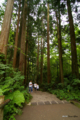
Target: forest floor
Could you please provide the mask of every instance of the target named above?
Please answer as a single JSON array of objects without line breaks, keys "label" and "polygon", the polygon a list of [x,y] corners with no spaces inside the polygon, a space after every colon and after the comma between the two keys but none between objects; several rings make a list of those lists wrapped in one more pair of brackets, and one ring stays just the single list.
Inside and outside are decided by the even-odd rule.
[{"label": "forest floor", "polygon": [[29,103],[24,106],[22,115],[16,115],[16,120],[80,120],[80,108],[79,108],[74,105],[70,103],[65,100],[59,100],[55,95],[45,92],[37,91],[33,91],[31,94],[33,97]]}]

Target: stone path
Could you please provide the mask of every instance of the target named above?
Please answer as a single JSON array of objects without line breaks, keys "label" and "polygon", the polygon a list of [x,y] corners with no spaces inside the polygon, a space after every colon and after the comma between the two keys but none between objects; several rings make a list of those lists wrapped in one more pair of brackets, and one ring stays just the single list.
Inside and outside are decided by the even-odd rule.
[{"label": "stone path", "polygon": [[75,106],[74,105],[70,103],[65,100],[59,100],[56,96],[46,92],[36,91],[32,91],[34,92],[30,94],[33,96],[33,97],[30,103],[29,104],[24,106],[22,115],[16,115],[16,120],[80,120],[80,109]]},{"label": "stone path", "polygon": [[62,100],[62,101],[55,97],[57,96],[54,95],[46,92],[36,91],[35,91],[30,94],[33,96],[33,97],[31,101],[28,105],[46,105],[59,104],[63,104],[68,103],[68,104],[70,103],[65,100]]}]

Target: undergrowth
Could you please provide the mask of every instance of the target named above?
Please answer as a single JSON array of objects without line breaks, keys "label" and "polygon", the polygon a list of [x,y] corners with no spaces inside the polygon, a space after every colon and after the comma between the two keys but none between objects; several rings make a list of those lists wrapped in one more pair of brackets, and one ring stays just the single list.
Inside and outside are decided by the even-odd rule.
[{"label": "undergrowth", "polygon": [[64,78],[64,84],[60,83],[55,83],[55,82],[48,84],[49,83],[44,84],[46,83],[41,84],[41,87],[42,91],[47,91],[51,93],[56,95],[60,100],[63,100],[64,99],[68,101],[73,100],[80,101],[80,80],[72,77],[71,75],[70,78],[66,79],[68,78]]},{"label": "undergrowth", "polygon": [[[22,112],[21,108],[22,109],[23,108],[25,101],[29,102],[29,100],[33,97],[28,93],[27,88],[25,89],[23,84],[24,76],[20,74],[22,73],[16,69],[14,70],[12,66],[8,64],[7,66],[7,64],[3,64],[4,59],[1,60],[3,61],[0,61],[0,95],[5,95],[5,100],[8,99],[10,99],[10,101],[6,106],[5,104],[4,111],[4,120],[15,120],[15,117],[13,117],[17,114],[21,114]],[[1,53],[0,55],[0,59],[1,57],[4,58],[4,56],[1,56]]]}]

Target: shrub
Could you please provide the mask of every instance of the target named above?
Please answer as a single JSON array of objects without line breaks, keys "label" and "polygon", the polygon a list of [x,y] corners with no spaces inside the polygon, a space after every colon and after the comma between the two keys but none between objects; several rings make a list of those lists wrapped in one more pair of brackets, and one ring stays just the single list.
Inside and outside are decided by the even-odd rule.
[{"label": "shrub", "polygon": [[4,108],[4,120],[15,120],[14,115],[18,113],[22,113],[21,112],[20,108],[22,108],[23,104],[25,101],[25,100],[29,101],[31,96],[30,96],[29,92],[28,94],[26,89],[25,91],[23,84],[24,76],[20,74],[22,73],[16,69],[14,70],[11,65],[4,64],[0,62],[0,95],[5,95],[5,100],[8,99],[10,99],[10,101]]}]

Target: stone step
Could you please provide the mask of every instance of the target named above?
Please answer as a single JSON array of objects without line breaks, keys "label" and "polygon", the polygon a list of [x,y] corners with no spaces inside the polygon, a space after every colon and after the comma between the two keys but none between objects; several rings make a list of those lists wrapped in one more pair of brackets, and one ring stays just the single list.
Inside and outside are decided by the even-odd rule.
[{"label": "stone step", "polygon": [[41,101],[39,102],[32,102],[29,104],[27,105],[46,105],[59,104],[69,104],[69,102],[67,101],[43,101],[45,102]]}]

